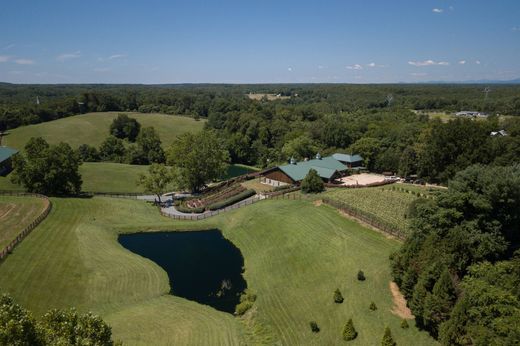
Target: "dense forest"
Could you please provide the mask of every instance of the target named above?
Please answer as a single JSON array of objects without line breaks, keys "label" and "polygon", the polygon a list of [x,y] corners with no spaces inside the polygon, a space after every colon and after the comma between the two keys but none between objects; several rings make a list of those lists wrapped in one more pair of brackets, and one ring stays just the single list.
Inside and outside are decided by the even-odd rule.
[{"label": "dense forest", "polygon": [[412,207],[413,232],[399,251],[392,255],[393,276],[403,292],[419,326],[426,329],[446,345],[517,345],[520,339],[520,166],[492,166],[474,165],[458,173],[450,182],[447,192],[440,194],[436,200],[419,199]]},{"label": "dense forest", "polygon": [[[0,130],[11,129],[22,125],[48,121],[80,113],[110,111],[177,114],[207,119],[206,128],[217,132],[228,150],[232,162],[265,167],[284,162],[291,157],[301,159],[314,156],[318,151],[325,155],[334,152],[358,153],[363,156],[368,169],[379,172],[392,172],[405,176],[416,174],[428,181],[446,183],[456,172],[473,164],[494,164],[501,165],[518,162],[520,155],[520,117],[498,118],[496,114],[520,115],[520,86],[508,85],[496,85],[486,98],[482,85],[336,85],[332,84],[300,85],[145,85],[22,85],[0,84]],[[451,112],[460,110],[475,110],[487,112],[492,116],[483,121],[457,119],[448,123],[429,119],[427,112]],[[290,96],[269,101],[265,98],[253,100],[246,96],[250,93],[265,93]],[[508,136],[491,137],[490,132],[506,129]]]}]

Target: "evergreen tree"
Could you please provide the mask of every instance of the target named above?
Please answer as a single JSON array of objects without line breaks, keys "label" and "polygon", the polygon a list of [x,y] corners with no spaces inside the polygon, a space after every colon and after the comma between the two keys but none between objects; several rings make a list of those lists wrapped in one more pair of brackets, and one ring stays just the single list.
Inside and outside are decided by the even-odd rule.
[{"label": "evergreen tree", "polygon": [[402,329],[408,329],[409,327],[409,325],[406,319],[404,319],[402,320],[400,325]]},{"label": "evergreen tree", "polygon": [[317,322],[313,321],[312,320],[309,324],[312,332],[314,333],[318,333],[320,330],[319,326],[318,326]]},{"label": "evergreen tree", "polygon": [[361,270],[359,270],[357,274],[357,279],[360,281],[365,281],[366,279],[366,278],[363,271]]},{"label": "evergreen tree", "polygon": [[334,293],[334,302],[337,303],[341,303],[345,300],[344,299],[342,295],[340,290],[338,289],[336,289]]},{"label": "evergreen tree", "polygon": [[432,293],[427,295],[424,301],[423,310],[423,316],[424,326],[432,332],[436,336],[438,332],[438,326],[443,322],[449,319],[450,313],[456,301],[457,297],[453,283],[448,269],[445,269],[441,274],[441,275],[434,285]]},{"label": "evergreen tree", "polygon": [[312,169],[310,169],[306,176],[302,181],[301,184],[301,188],[303,193],[318,193],[324,191],[324,184],[321,178],[318,174],[316,170]]},{"label": "evergreen tree", "polygon": [[354,340],[357,336],[358,334],[354,327],[352,319],[349,319],[345,326],[344,327],[342,335],[344,340],[349,341]]},{"label": "evergreen tree", "polygon": [[373,302],[372,301],[369,307],[370,310],[373,311],[377,310],[377,307],[375,303]]},{"label": "evergreen tree", "polygon": [[382,339],[381,345],[384,346],[396,346],[396,344],[394,340],[393,339],[390,328],[386,326],[385,330],[384,335]]}]

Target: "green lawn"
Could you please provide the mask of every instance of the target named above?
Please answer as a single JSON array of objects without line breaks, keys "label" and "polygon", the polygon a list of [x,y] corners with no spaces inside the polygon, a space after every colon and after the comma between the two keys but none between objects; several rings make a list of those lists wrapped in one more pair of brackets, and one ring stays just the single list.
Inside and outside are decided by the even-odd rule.
[{"label": "green lawn", "polygon": [[[120,112],[100,112],[73,116],[53,121],[20,127],[9,131],[9,135],[5,137],[4,144],[18,149],[23,149],[27,141],[32,137],[41,136],[49,142],[54,144],[61,141],[69,143],[74,149],[82,144],[89,144],[98,147],[109,134],[109,127],[112,121]],[[164,147],[169,146],[176,137],[185,132],[193,132],[201,130],[204,124],[204,120],[198,121],[188,117],[159,114],[148,114],[128,112],[123,112],[138,120],[143,127],[153,126],[158,133],[162,141]]]},{"label": "green lawn", "polygon": [[[89,310],[102,315],[113,327],[114,336],[127,344],[234,345],[243,344],[326,345],[345,344],[341,339],[342,326],[352,317],[359,335],[352,345],[379,345],[385,326],[390,326],[398,345],[434,345],[433,340],[413,327],[407,330],[399,329],[400,319],[391,313],[392,299],[389,289],[390,274],[388,256],[399,247],[399,243],[340,216],[336,210],[324,205],[318,207],[307,201],[272,200],[259,203],[198,222],[176,221],[161,217],[155,208],[141,201],[104,198],[87,199],[53,199],[54,207],[50,215],[0,266],[0,279],[0,288],[12,294],[19,302],[39,315],[51,307],[75,306],[82,311]],[[239,318],[168,294],[169,285],[166,273],[153,262],[128,251],[117,243],[117,234],[124,232],[163,230],[209,229],[218,228],[242,251],[245,261],[245,277],[249,286],[258,296],[255,306],[246,318]],[[345,298],[344,304],[333,304],[333,290],[340,288]],[[311,333],[308,322],[316,320],[322,330],[317,334]],[[363,283],[355,280],[358,269],[363,269],[368,279]],[[372,313],[368,308],[371,300],[377,304],[378,310]]]},{"label": "green lawn", "polygon": [[394,191],[388,186],[384,187],[376,187],[351,189],[335,188],[328,189],[323,195],[334,200],[340,201],[365,213],[371,214],[375,218],[394,227],[396,227],[406,233],[409,227],[409,221],[405,216],[412,201],[418,198],[416,195],[400,191]]},{"label": "green lawn", "polygon": [[0,250],[4,249],[21,231],[37,218],[44,209],[46,205],[45,201],[41,198],[20,196],[0,196]]}]

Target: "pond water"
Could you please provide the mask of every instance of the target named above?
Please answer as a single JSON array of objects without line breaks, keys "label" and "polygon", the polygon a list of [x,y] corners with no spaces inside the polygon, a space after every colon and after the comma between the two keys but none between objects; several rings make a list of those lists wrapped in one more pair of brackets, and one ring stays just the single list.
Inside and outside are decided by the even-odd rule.
[{"label": "pond water", "polygon": [[141,233],[118,236],[120,244],[129,250],[153,261],[159,265],[168,273],[171,289],[171,294],[211,306],[221,311],[232,313],[239,302],[240,295],[248,285],[242,275],[244,262],[242,255],[239,249],[223,236],[219,230],[208,230],[209,231],[173,232]]}]

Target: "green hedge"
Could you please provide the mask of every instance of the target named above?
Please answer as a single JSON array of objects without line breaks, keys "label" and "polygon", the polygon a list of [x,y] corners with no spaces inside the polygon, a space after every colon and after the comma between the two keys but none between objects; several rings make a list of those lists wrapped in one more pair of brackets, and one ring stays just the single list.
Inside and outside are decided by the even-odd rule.
[{"label": "green hedge", "polygon": [[252,189],[248,189],[225,200],[214,203],[208,206],[209,211],[210,210],[214,210],[221,209],[238,202],[242,200],[252,196],[256,194],[256,191]]},{"label": "green hedge", "polygon": [[289,185],[284,185],[275,187],[273,190],[274,192],[281,191],[295,187],[293,186],[295,185],[291,185],[287,184]]},{"label": "green hedge", "polygon": [[204,207],[193,208],[189,208],[184,205],[179,205],[175,207],[176,210],[183,213],[202,213],[206,210],[205,209]]}]

